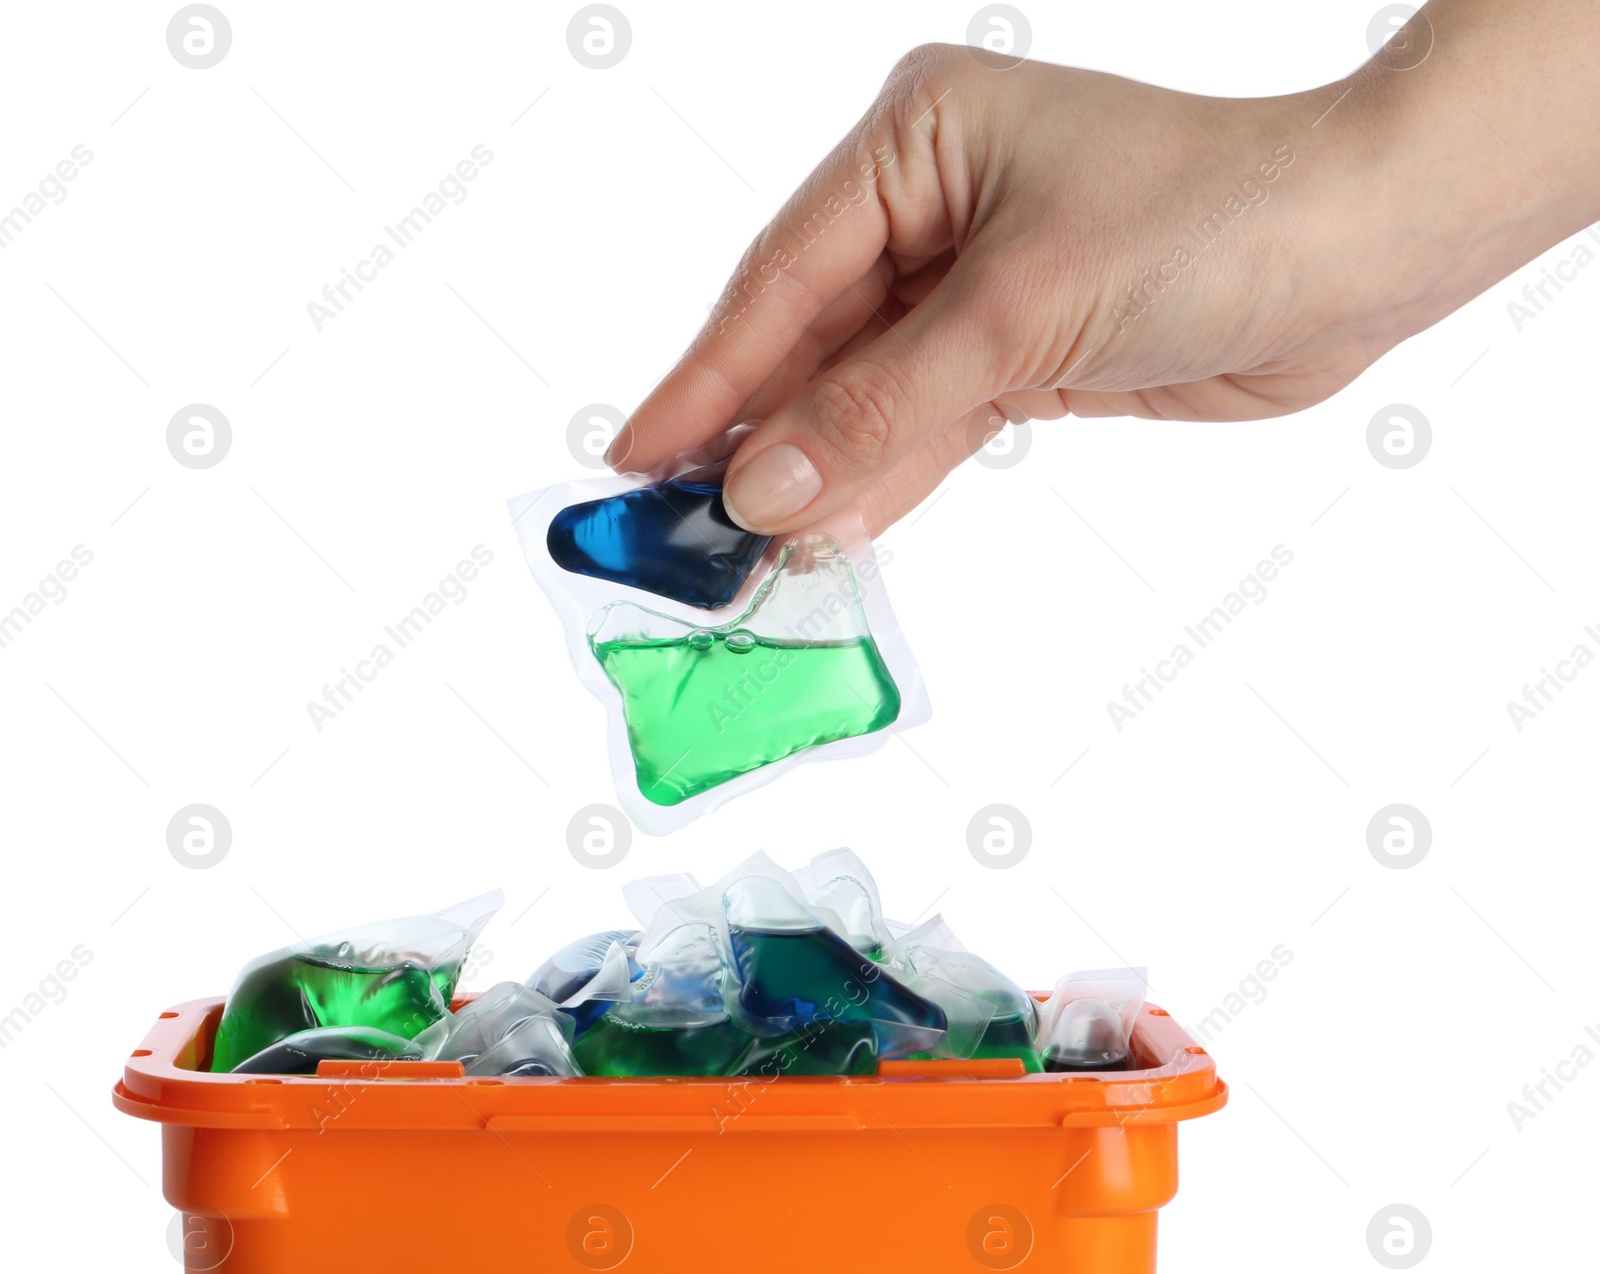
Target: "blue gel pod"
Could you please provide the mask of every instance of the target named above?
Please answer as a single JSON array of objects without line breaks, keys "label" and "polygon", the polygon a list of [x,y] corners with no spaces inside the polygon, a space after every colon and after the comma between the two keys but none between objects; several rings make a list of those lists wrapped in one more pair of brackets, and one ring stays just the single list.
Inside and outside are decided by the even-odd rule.
[{"label": "blue gel pod", "polygon": [[807,932],[758,930],[730,924],[730,939],[741,981],[740,1006],[762,1022],[793,1029],[810,1021],[873,1022],[890,1027],[897,1025],[920,1029],[933,1041],[948,1029],[945,1011],[903,984],[892,971],[865,958],[832,930],[822,926]]},{"label": "blue gel pod", "polygon": [[858,952],[846,939],[818,919],[777,881],[762,877],[748,877],[731,883],[723,896],[733,957],[740,982],[739,1002],[743,1010],[766,1027],[790,1032],[823,1022],[871,1023],[879,1056],[905,1056],[934,1046],[949,1028],[946,1011],[901,982],[892,971]]},{"label": "blue gel pod", "polygon": [[637,588],[698,608],[715,609],[732,603],[772,540],[744,530],[730,519],[721,500],[727,460],[652,485],[613,496],[568,506],[555,516],[547,532],[549,557],[565,570]]},{"label": "blue gel pod", "polygon": [[628,944],[638,937],[638,931],[618,929],[592,934],[568,944],[549,959],[527,980],[526,985],[558,1004],[575,1022],[575,1038],[580,1038],[613,1007],[618,987],[608,986],[605,994],[572,1002],[588,988],[592,989],[605,968],[612,943],[621,944],[627,952],[627,973],[630,980],[638,980],[643,972]]}]

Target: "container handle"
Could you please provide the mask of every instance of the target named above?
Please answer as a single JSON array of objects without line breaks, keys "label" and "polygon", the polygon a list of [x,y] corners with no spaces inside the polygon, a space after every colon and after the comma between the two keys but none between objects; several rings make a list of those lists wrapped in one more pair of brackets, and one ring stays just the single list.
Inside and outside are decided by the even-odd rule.
[{"label": "container handle", "polygon": [[1027,1073],[1024,1061],[1015,1057],[999,1058],[941,1059],[914,1060],[906,1059],[888,1059],[879,1061],[877,1073],[880,1078],[956,1078],[989,1079],[1018,1078]]}]

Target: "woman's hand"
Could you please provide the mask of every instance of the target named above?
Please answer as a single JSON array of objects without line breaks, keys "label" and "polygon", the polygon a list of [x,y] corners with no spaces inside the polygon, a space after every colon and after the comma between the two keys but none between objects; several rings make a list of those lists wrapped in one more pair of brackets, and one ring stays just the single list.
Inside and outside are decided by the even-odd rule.
[{"label": "woman's hand", "polygon": [[[729,513],[750,530],[781,534],[853,505],[874,534],[912,508],[1008,420],[1117,415],[1194,420],[1248,420],[1292,412],[1329,397],[1393,344],[1430,323],[1559,236],[1573,210],[1547,209],[1512,232],[1503,193],[1481,189],[1524,161],[1499,152],[1467,103],[1454,104],[1425,65],[1398,71],[1374,62],[1347,82],[1287,98],[1233,100],[1196,97],[1105,75],[940,46],[917,49],[897,66],[871,109],[753,242],[692,348],[633,415],[606,457],[615,467],[644,471],[744,420],[766,418],[735,454],[724,489]],[[1461,45],[1436,61],[1460,72],[1481,0],[1455,0],[1424,12],[1454,14]],[[1453,149],[1454,131],[1481,132],[1485,155],[1466,163]],[[1429,109],[1448,116],[1418,145],[1414,116]]]}]

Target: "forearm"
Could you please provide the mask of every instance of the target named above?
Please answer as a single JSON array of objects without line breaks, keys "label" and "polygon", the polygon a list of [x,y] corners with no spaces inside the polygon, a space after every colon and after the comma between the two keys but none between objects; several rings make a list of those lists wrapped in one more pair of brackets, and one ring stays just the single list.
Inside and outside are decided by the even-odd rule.
[{"label": "forearm", "polygon": [[1409,48],[1386,49],[1347,80],[1308,96],[1328,108],[1306,148],[1308,175],[1319,170],[1326,244],[1312,251],[1341,251],[1347,266],[1347,335],[1386,347],[1430,325],[1546,249],[1600,218],[1600,0],[1556,0],[1516,7],[1496,0],[1433,0],[1408,27]]}]

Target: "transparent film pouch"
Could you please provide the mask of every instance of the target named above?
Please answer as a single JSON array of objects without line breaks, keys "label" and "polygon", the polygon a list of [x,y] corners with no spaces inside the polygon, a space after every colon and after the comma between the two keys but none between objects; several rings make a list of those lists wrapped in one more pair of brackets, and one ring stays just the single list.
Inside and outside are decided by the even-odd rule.
[{"label": "transparent film pouch", "polygon": [[1015,1057],[1023,1060],[1028,1070],[1037,1070],[1038,1006],[1031,996],[992,964],[967,950],[940,915],[914,928],[891,922],[890,929],[896,933],[887,951],[889,961],[915,990],[941,1006],[948,1019],[947,1035],[933,1051],[934,1057],[971,1058]]},{"label": "transparent film pouch", "polygon": [[295,1040],[283,1057],[264,1059],[255,1069],[269,1070],[293,1064],[295,1052],[312,1059],[320,1056],[403,1057],[405,1043],[447,1014],[468,953],[485,925],[503,905],[503,894],[497,889],[439,912],[353,926],[261,955],[245,966],[230,991],[215,1037],[211,1070],[228,1072],[287,1040]]},{"label": "transparent film pouch", "polygon": [[875,549],[856,515],[841,516],[781,538],[755,536],[732,523],[723,509],[720,490],[728,456],[751,427],[741,425],[707,448],[684,454],[648,474],[606,475],[542,489],[509,501],[511,516],[530,568],[558,614],[575,668],[608,713],[608,749],[621,807],[645,834],[664,835],[805,761],[855,758],[882,746],[891,732],[921,724],[930,715],[923,681],[889,606]]},{"label": "transparent film pouch", "polygon": [[[624,894],[640,925],[640,962],[670,972],[686,950],[708,955],[724,999],[720,1017],[755,1050],[738,1064],[822,1067],[805,1073],[833,1073],[828,1066],[867,1066],[880,1057],[905,1057],[941,1047],[949,1025],[943,1006],[907,983],[896,969],[881,961],[888,930],[878,915],[877,887],[865,865],[847,849],[822,855],[793,873],[786,870],[758,851],[712,885],[703,888],[687,875],[646,878],[628,885]],[[782,1060],[764,1055],[770,1049],[790,1050]]]},{"label": "transparent film pouch", "polygon": [[1077,972],[1060,979],[1041,1009],[1038,1034],[1040,1055],[1047,1070],[1087,1071],[1125,1068],[1132,1063],[1131,1037],[1136,1019],[1145,1002],[1148,982],[1145,967],[1129,967]]}]

